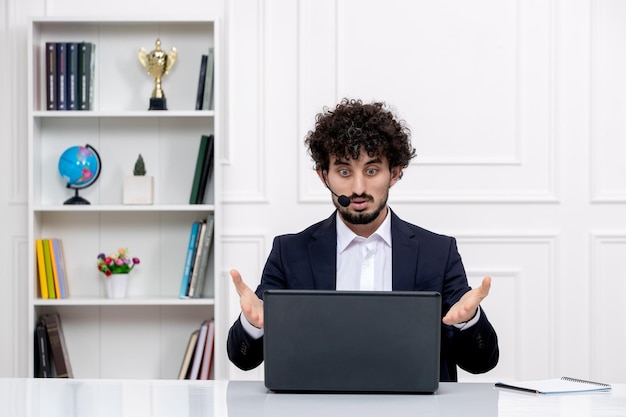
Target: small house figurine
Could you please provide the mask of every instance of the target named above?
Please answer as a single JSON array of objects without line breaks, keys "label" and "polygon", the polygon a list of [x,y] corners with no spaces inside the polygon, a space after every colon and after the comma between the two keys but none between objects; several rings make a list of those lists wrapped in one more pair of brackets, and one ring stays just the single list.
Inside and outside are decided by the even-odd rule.
[{"label": "small house figurine", "polygon": [[124,185],[123,200],[124,204],[135,204],[148,205],[153,204],[154,186],[154,177],[146,175],[145,161],[140,153],[134,165],[133,176],[127,176],[124,180]]}]

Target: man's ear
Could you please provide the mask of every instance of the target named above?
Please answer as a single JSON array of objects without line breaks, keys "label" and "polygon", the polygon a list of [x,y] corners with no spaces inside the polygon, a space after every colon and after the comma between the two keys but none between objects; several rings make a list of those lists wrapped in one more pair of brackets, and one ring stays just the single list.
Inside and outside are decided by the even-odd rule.
[{"label": "man's ear", "polygon": [[327,182],[326,183],[325,171],[320,167],[322,166],[318,166],[316,169],[317,174],[320,179],[323,183],[325,186]]},{"label": "man's ear", "polygon": [[403,171],[402,166],[398,166],[391,168],[390,188],[391,187],[396,184],[398,180],[400,180],[403,174]]}]

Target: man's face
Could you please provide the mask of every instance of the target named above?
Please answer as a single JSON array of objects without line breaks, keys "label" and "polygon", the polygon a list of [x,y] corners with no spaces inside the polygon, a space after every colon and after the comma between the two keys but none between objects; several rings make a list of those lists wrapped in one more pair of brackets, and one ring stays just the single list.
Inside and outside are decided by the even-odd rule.
[{"label": "man's face", "polygon": [[401,170],[400,166],[390,170],[388,160],[384,157],[370,157],[363,149],[357,160],[351,159],[331,157],[326,180],[329,188],[338,195],[344,195],[350,198],[350,205],[346,208],[338,204],[337,197],[333,197],[333,203],[348,226],[371,225],[375,230],[386,217],[386,206],[390,187],[398,181]]}]

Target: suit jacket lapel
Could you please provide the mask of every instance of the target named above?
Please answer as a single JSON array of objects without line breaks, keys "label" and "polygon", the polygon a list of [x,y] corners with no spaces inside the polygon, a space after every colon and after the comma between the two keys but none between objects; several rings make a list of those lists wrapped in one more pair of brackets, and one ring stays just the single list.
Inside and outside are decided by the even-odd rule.
[{"label": "suit jacket lapel", "polygon": [[336,290],[336,248],[337,244],[336,221],[336,211],[326,220],[324,221],[313,235],[313,240],[309,245],[309,258],[311,261],[311,267],[315,289],[324,290]]},{"label": "suit jacket lapel", "polygon": [[417,266],[419,243],[414,234],[398,216],[391,212],[392,256],[392,289],[396,291],[411,291],[415,290],[415,281]]}]

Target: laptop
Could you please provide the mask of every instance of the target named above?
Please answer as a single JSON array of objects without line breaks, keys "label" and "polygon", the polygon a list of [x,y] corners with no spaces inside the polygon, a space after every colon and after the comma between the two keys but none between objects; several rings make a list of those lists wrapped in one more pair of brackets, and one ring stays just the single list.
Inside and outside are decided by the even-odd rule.
[{"label": "laptop", "polygon": [[276,392],[434,393],[439,387],[441,330],[441,295],[436,292],[375,291],[267,290],[264,295],[264,353],[265,387]]}]

